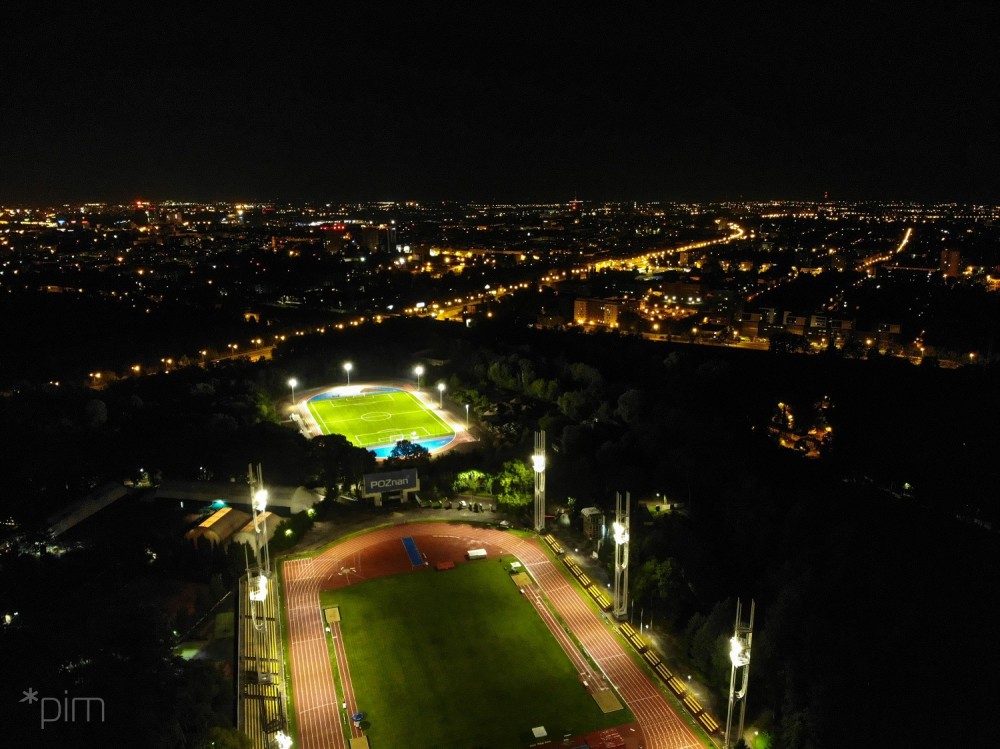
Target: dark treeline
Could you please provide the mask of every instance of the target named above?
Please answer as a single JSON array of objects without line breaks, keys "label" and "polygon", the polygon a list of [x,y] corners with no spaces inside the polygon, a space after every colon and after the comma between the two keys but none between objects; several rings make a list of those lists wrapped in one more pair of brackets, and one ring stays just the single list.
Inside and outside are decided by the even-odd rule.
[{"label": "dark treeline", "polygon": [[[0,499],[3,511],[38,518],[93,483],[135,475],[140,467],[168,478],[240,478],[248,461],[261,461],[268,481],[343,488],[372,464],[336,438],[308,441],[282,421],[291,375],[304,391],[344,381],[343,361],[354,363],[354,381],[410,380],[414,363],[425,364],[425,386],[446,382],[446,398],[457,415],[468,402],[481,441],[473,449],[420,460],[422,481],[431,492],[448,493],[461,470],[499,471],[506,462],[528,458],[534,429],[545,428],[549,441],[548,498],[555,505],[612,507],[615,491],[630,491],[634,498],[664,495],[686,507],[650,525],[633,522],[632,594],[666,623],[688,662],[721,696],[728,687],[727,646],[737,597],[758,602],[748,715],[766,726],[780,747],[894,744],[908,733],[948,745],[984,739],[993,692],[991,672],[999,664],[990,647],[990,596],[998,577],[996,535],[968,521],[994,522],[997,509],[990,486],[988,425],[998,417],[997,374],[985,367],[944,370],[894,360],[847,361],[835,355],[802,356],[647,342],[637,338],[400,320],[326,336],[301,338],[279,350],[274,361],[124,380],[103,391],[27,387],[1,401],[8,489]],[[766,429],[780,401],[803,413],[825,397],[834,441],[821,459],[809,460],[774,443]]]}]

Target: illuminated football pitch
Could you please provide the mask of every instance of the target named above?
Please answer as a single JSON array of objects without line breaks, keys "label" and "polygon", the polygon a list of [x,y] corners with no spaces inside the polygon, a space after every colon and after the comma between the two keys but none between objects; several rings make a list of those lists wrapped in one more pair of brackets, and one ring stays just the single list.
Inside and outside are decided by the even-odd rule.
[{"label": "illuminated football pitch", "polygon": [[441,442],[445,443],[455,436],[455,430],[414,394],[406,391],[389,388],[365,388],[361,392],[346,394],[331,392],[314,397],[307,402],[309,410],[322,434],[339,434],[344,436],[354,445],[369,449],[392,445],[401,440],[439,447]]}]

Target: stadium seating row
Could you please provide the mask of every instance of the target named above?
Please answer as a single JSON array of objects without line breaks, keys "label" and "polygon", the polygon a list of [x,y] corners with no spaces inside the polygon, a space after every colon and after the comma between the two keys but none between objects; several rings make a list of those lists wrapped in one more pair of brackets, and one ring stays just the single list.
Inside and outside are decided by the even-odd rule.
[{"label": "stadium seating row", "polygon": [[561,546],[551,534],[547,534],[543,537],[546,542],[557,556],[565,553]]},{"label": "stadium seating row", "polygon": [[648,644],[635,631],[627,622],[623,622],[619,627],[619,631],[638,653],[644,653],[648,648]]},{"label": "stadium seating row", "polygon": [[611,609],[612,604],[601,589],[595,584],[591,584],[586,590],[591,596],[602,610],[607,611]]},{"label": "stadium seating row", "polygon": [[644,660],[651,666],[654,672],[671,690],[677,697],[682,699],[683,703],[692,716],[697,718],[708,733],[715,733],[719,728],[719,724],[705,711],[703,707],[693,695],[688,692],[686,684],[670,670],[655,651],[650,648],[632,626],[627,622],[622,622],[618,627],[620,634],[642,655]]},{"label": "stadium seating row", "polygon": [[719,730],[719,725],[707,712],[703,712],[697,717],[708,733],[714,733]]},{"label": "stadium seating row", "polygon": [[[603,611],[609,611],[612,606],[611,602],[597,584],[593,583],[589,577],[585,574],[576,561],[567,556],[563,556],[562,559],[564,564]],[[549,541],[550,535],[545,539],[557,554],[562,553],[562,549],[555,540]]]}]

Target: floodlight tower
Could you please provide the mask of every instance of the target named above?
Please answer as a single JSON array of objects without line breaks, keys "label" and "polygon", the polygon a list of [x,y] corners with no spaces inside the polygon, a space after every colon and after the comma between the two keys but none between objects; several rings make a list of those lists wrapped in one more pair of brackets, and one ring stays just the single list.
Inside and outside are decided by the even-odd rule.
[{"label": "floodlight tower", "polygon": [[[272,575],[268,545],[268,515],[267,511],[268,492],[263,483],[261,466],[250,464],[248,468],[248,480],[253,530],[252,561],[244,545],[246,557],[246,579],[240,586],[241,598],[246,584],[246,605],[251,623],[240,658],[248,657],[253,667],[247,669],[247,675],[253,672],[257,683],[278,686],[277,715],[264,723],[265,745],[269,749],[290,749],[292,741],[284,731],[287,715],[286,696],[275,663],[281,664],[281,627],[275,591],[268,591]],[[262,721],[270,713],[262,709]],[[276,648],[278,657],[272,657]]]},{"label": "floodlight tower", "polygon": [[545,526],[545,469],[546,465],[545,448],[545,431],[535,431],[534,452],[531,459],[534,472],[534,528],[536,532],[541,532]]},{"label": "floodlight tower", "polygon": [[[740,702],[739,726],[736,735],[737,742],[743,733],[750,660],[755,603],[752,599],[751,604],[749,622],[744,624],[741,620],[741,603],[738,598],[734,632],[734,636],[730,639],[731,678],[724,748],[728,749],[732,746],[731,741],[731,732],[734,707],[736,702]],[[742,670],[740,689],[736,689],[737,672]]]},{"label": "floodlight tower", "polygon": [[628,591],[629,508],[630,502],[630,495],[627,491],[624,496],[624,506],[621,493],[616,493],[616,507],[615,520],[612,526],[615,545],[615,559],[614,596],[613,613],[616,618],[621,619],[627,617]]},{"label": "floodlight tower", "polygon": [[254,628],[260,631],[264,625],[264,618],[258,616],[258,607],[262,608],[267,597],[270,574],[270,565],[265,514],[268,496],[268,491],[263,485],[261,467],[259,463],[255,468],[252,464],[248,466],[248,476],[254,531],[254,540],[253,545],[254,559],[252,564],[247,559],[247,579],[250,590],[249,595],[251,603],[250,610]]}]

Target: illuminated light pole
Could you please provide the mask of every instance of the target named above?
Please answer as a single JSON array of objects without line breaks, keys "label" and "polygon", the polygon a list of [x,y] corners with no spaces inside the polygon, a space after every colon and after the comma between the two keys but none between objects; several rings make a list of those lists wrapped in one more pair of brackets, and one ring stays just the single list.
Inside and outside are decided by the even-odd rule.
[{"label": "illuminated light pole", "polygon": [[438,383],[437,387],[439,394],[439,408],[443,408],[443,392],[445,391],[446,387],[444,383]]},{"label": "illuminated light pole", "polygon": [[465,404],[465,414],[466,412],[465,425],[466,431],[468,431],[469,427],[469,404]]},{"label": "illuminated light pole", "polygon": [[419,391],[421,387],[421,378],[424,373],[424,369],[422,365],[417,365],[413,370],[416,377],[417,385],[417,390]]},{"label": "illuminated light pole", "polygon": [[624,512],[621,493],[616,493],[616,509],[615,520],[612,526],[615,545],[615,566],[613,615],[620,620],[626,618],[628,607],[628,578],[629,516],[630,494],[626,492],[624,498]]},{"label": "illuminated light pole", "polygon": [[541,532],[545,526],[545,469],[546,465],[545,448],[545,430],[535,432],[534,451],[532,458],[532,464],[534,472],[534,528],[536,532]]},{"label": "illuminated light pole", "polygon": [[293,377],[289,379],[287,383],[291,389],[291,396],[293,407],[295,402],[295,389],[298,384],[297,379]]},{"label": "illuminated light pole", "polygon": [[[724,749],[728,749],[732,746],[731,739],[731,733],[734,707],[736,702],[740,703],[739,725],[736,735],[737,742],[743,734],[750,660],[755,603],[751,599],[750,617],[748,623],[742,623],[741,618],[741,603],[738,598],[734,634],[730,641],[731,676],[728,709],[725,733]],[[740,690],[736,689],[737,672],[742,670]]]},{"label": "illuminated light pole", "polygon": [[347,384],[350,385],[351,372],[353,368],[353,364],[348,361],[343,364],[343,368],[346,373],[347,377]]}]

